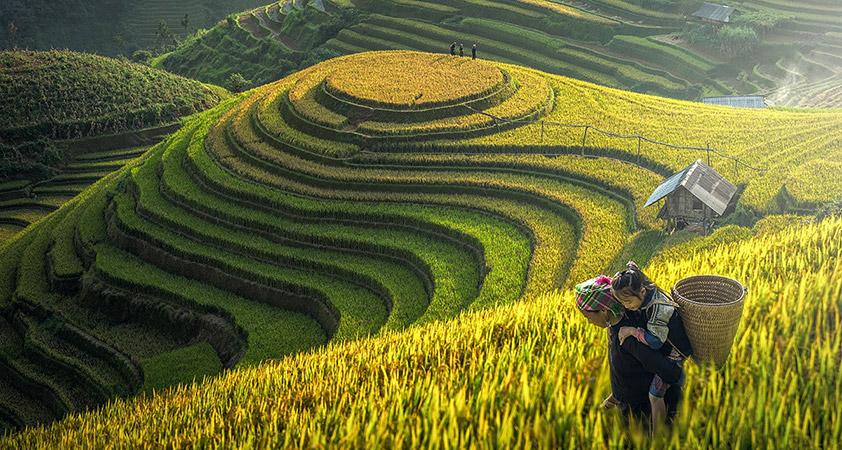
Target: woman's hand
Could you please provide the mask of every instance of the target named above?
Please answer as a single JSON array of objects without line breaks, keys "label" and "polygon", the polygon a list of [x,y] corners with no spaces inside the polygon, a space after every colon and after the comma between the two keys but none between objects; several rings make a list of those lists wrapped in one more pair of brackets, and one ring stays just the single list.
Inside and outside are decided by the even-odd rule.
[{"label": "woman's hand", "polygon": [[618,336],[620,341],[620,345],[624,344],[625,339],[629,337],[635,337],[637,333],[638,329],[634,327],[624,326],[619,329]]}]

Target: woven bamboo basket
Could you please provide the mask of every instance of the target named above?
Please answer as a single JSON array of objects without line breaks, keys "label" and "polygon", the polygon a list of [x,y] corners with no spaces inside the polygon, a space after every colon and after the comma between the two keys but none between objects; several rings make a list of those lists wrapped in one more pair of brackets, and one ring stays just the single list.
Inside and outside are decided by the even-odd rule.
[{"label": "woven bamboo basket", "polygon": [[699,275],[680,279],[672,289],[673,300],[679,305],[679,312],[693,351],[693,358],[699,363],[712,362],[720,369],[727,359],[741,318],[746,290],[742,284],[730,278],[710,275]]}]

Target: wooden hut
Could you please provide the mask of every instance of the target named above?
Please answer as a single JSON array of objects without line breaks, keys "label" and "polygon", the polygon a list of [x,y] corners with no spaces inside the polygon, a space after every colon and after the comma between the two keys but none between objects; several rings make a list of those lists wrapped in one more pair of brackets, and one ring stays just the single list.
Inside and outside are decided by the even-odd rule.
[{"label": "wooden hut", "polygon": [[715,24],[720,26],[726,23],[730,23],[730,17],[736,10],[735,8],[715,3],[705,2],[699,9],[690,16],[704,22]]},{"label": "wooden hut", "polygon": [[685,224],[701,223],[703,232],[707,229],[708,221],[720,216],[724,213],[737,190],[736,186],[731,183],[702,161],[698,160],[665,180],[651,195],[643,207],[647,207],[665,198],[664,204],[659,212],[658,217],[667,221],[667,229],[673,230]]}]

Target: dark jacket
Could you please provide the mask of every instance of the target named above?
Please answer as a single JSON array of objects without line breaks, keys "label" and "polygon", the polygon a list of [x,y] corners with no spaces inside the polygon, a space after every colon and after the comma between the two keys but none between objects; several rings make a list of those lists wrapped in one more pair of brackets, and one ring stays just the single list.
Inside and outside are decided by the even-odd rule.
[{"label": "dark jacket", "polygon": [[673,413],[681,396],[681,390],[677,384],[682,375],[682,370],[679,366],[667,359],[665,355],[650,348],[632,337],[626,339],[621,347],[619,340],[619,329],[623,326],[642,326],[639,322],[624,316],[620,322],[609,329],[609,349],[608,353],[610,370],[610,379],[612,391],[616,399],[627,404],[631,413],[640,414],[648,414],[649,408],[649,387],[655,374],[660,375],[664,382],[672,385],[665,398],[669,411]]}]

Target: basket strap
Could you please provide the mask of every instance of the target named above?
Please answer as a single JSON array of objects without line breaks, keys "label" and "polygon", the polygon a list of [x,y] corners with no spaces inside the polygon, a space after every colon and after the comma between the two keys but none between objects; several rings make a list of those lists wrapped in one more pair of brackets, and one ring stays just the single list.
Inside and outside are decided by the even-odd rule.
[{"label": "basket strap", "polygon": [[674,344],[673,344],[669,338],[667,338],[667,339],[667,343],[669,343],[672,347],[674,349],[679,353],[679,355],[683,357],[685,361],[686,360],[690,358],[688,357]]}]

